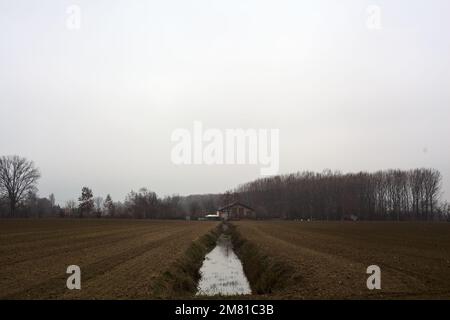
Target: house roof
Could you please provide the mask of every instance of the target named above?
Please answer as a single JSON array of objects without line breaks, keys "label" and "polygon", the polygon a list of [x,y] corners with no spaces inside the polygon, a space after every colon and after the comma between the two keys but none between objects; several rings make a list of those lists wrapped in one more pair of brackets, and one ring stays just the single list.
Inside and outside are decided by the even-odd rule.
[{"label": "house roof", "polygon": [[250,210],[254,211],[254,209],[246,205],[241,203],[241,202],[236,201],[223,207],[218,209],[218,211],[223,211],[237,205],[241,206]]}]

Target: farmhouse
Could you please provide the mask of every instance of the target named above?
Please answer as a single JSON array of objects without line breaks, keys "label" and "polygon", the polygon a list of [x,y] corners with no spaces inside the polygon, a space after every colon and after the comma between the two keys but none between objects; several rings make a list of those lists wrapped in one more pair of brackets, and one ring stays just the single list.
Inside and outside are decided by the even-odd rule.
[{"label": "farmhouse", "polygon": [[256,214],[254,209],[246,205],[239,202],[234,202],[230,204],[218,209],[217,213],[220,218],[224,220],[231,220],[250,219],[254,219],[256,218]]}]

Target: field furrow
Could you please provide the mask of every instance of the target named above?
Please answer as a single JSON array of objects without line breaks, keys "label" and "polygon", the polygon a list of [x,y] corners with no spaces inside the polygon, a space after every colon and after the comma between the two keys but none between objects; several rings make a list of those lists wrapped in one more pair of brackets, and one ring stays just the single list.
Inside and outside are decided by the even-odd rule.
[{"label": "field furrow", "polygon": [[[337,298],[448,298],[450,290],[450,225],[445,223],[367,223],[283,222],[258,222],[242,221],[236,223],[239,233],[246,239],[257,246],[264,253],[291,267],[293,275],[286,286],[269,297],[306,299]],[[382,290],[368,290],[366,284],[367,277],[366,270],[369,265],[378,265],[382,271]]]},{"label": "field furrow", "polygon": [[[217,223],[211,222],[159,221],[130,221],[120,220],[103,222],[94,220],[62,222],[47,220],[47,224],[56,223],[54,234],[47,230],[44,237],[39,237],[42,223],[37,223],[34,228],[26,225],[27,235],[34,241],[26,241],[22,232],[11,232],[11,228],[20,228],[21,221],[3,221],[0,228],[10,231],[3,233],[0,242],[0,289],[0,298],[55,299],[69,299],[142,298],[152,298],[152,282],[182,256],[192,242],[212,229]],[[82,290],[71,291],[66,288],[66,268],[70,265],[79,265],[82,273]],[[13,242],[20,239],[15,251]],[[69,231],[63,237],[65,226]]]}]

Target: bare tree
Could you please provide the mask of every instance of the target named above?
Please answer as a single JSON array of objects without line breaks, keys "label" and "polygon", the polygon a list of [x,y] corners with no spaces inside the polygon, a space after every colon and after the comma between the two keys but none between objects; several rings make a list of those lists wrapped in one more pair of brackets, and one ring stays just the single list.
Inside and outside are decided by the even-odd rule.
[{"label": "bare tree", "polygon": [[94,207],[94,203],[92,190],[87,187],[83,187],[82,190],[82,194],[79,198],[79,217],[83,219],[83,214],[86,213],[89,215],[92,211]]},{"label": "bare tree", "polygon": [[33,161],[29,161],[25,158],[17,156],[5,156],[0,158],[0,194],[8,200],[10,209],[10,216],[13,217],[17,207],[24,199],[28,192],[36,190],[37,181],[40,177],[39,169],[35,168]]},{"label": "bare tree", "polygon": [[425,169],[425,179],[424,183],[425,199],[427,206],[427,220],[434,219],[434,211],[440,194],[440,186],[442,177],[439,171],[431,169]]},{"label": "bare tree", "polygon": [[67,201],[65,206],[66,212],[69,216],[75,216],[77,208],[77,205],[75,200],[70,200],[68,201]]},{"label": "bare tree", "polygon": [[200,207],[199,203],[196,201],[194,201],[190,203],[189,208],[189,212],[190,216],[194,218],[197,217],[198,212],[199,214]]},{"label": "bare tree", "polygon": [[51,204],[52,208],[55,207],[56,202],[54,194],[53,193],[49,195],[49,200]]},{"label": "bare tree", "polygon": [[148,219],[160,218],[159,214],[160,210],[160,200],[155,192],[153,192],[145,188],[141,188],[138,192],[131,191],[127,196],[126,202],[126,206],[133,217],[139,219],[147,218]]},{"label": "bare tree", "polygon": [[103,204],[104,210],[107,215],[111,217],[114,217],[115,213],[115,205],[111,198],[110,194],[108,194]]},{"label": "bare tree", "polygon": [[102,197],[95,197],[94,200],[96,214],[97,218],[101,218],[102,214],[102,209],[104,201]]}]

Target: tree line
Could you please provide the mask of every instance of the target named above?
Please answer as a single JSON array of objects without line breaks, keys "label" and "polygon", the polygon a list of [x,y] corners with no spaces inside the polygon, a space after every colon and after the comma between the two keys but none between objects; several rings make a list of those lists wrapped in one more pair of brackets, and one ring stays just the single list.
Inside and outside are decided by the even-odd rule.
[{"label": "tree line", "polygon": [[276,217],[291,219],[308,219],[331,220],[356,219],[363,220],[426,220],[443,219],[448,213],[448,205],[439,203],[442,176],[438,170],[422,168],[410,170],[389,170],[372,173],[364,172],[345,174],[328,170],[321,173],[303,172],[260,179],[242,185],[230,192],[234,197],[243,201],[254,207],[261,217],[271,218]]},{"label": "tree line", "polygon": [[63,210],[63,216],[68,217],[77,217],[82,218],[86,217],[109,218],[159,219],[184,219],[188,216],[194,219],[203,216],[206,211],[216,211],[219,195],[203,195],[183,197],[178,195],[172,195],[163,197],[159,197],[156,193],[146,188],[142,188],[137,191],[132,191],[128,194],[123,202],[120,201],[114,202],[109,194],[104,199],[101,197],[94,197],[92,190],[87,187],[83,187],[81,195],[78,199],[78,203],[72,200],[67,202]]},{"label": "tree line", "polygon": [[204,217],[206,214],[215,213],[218,208],[234,201],[240,201],[254,208],[258,217],[262,219],[271,218],[317,220],[422,220],[426,221],[450,219],[450,206],[446,203],[439,203],[442,177],[439,171],[433,169],[393,170],[379,171],[374,173],[362,172],[345,174],[328,170],[318,173],[307,171],[258,179],[221,194],[211,194],[183,196],[173,195],[162,197],[146,188],[130,192],[123,201],[114,201],[109,194],[104,198],[95,195],[90,187],[83,187],[77,200],[68,200],[63,207],[55,204],[55,195],[42,198],[37,196],[37,184],[40,174],[33,162],[18,156],[0,157],[0,217],[32,217],[117,218],[154,219],[184,219],[187,215],[193,219]]},{"label": "tree line", "polygon": [[220,195],[196,195],[184,197],[177,195],[166,196],[161,198],[156,193],[144,188],[129,193],[123,202],[113,200],[109,194],[104,198],[100,196],[94,196],[93,190],[86,186],[82,188],[77,200],[69,200],[63,206],[57,205],[54,194],[44,197],[38,197],[37,183],[41,175],[33,162],[18,156],[2,156],[0,160],[0,218],[34,218],[57,217],[88,218],[125,218],[148,219],[183,219],[187,216],[194,218],[202,217],[206,211],[214,212],[219,204]]}]

